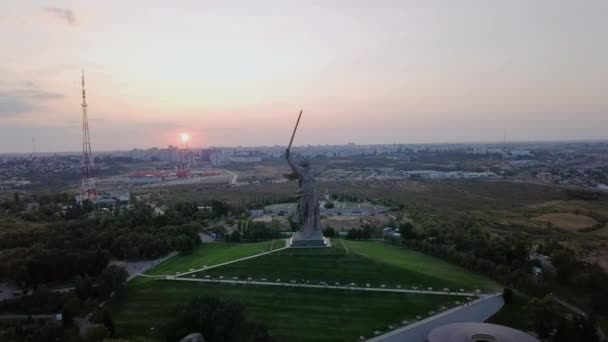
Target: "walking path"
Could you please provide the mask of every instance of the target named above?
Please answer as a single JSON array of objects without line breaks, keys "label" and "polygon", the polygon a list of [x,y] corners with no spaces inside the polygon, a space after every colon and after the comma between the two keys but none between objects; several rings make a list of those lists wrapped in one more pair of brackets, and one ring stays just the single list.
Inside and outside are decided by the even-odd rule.
[{"label": "walking path", "polygon": [[172,278],[176,276],[180,276],[179,277],[215,268],[242,261],[254,258],[261,256],[270,254],[270,253],[286,249],[287,247],[283,247],[281,248],[275,249],[264,252],[250,256],[218,264],[189,271],[177,274],[175,276],[171,275],[157,275],[151,276],[153,275],[138,274],[141,276],[152,278]]},{"label": "walking path", "polygon": [[224,169],[223,171],[230,175],[229,185],[233,186],[237,185],[238,175],[238,174],[232,171]]},{"label": "walking path", "polygon": [[129,281],[135,277],[146,271],[175,256],[180,253],[174,251],[163,257],[152,260],[139,261],[135,262],[123,261],[113,261],[109,263],[118,266],[124,267],[127,271],[129,275],[126,281]]},{"label": "walking path", "polygon": [[22,314],[6,314],[4,315],[0,315],[0,320],[18,320],[27,319],[30,317],[33,319],[56,319],[56,315],[54,314],[36,314],[32,315]]},{"label": "walking path", "polygon": [[452,292],[404,289],[394,288],[361,287],[353,286],[346,284],[342,286],[338,285],[310,284],[296,283],[276,281],[277,282],[268,281],[242,280],[232,279],[234,280],[194,278],[182,278],[183,274],[177,276],[164,276],[163,280],[187,281],[194,282],[219,283],[228,284],[255,285],[274,286],[310,288],[332,289],[358,291],[387,292],[394,293],[406,293],[430,295],[458,296],[463,297],[477,297],[479,294],[464,292]]},{"label": "walking path", "polygon": [[394,330],[382,335],[366,340],[369,342],[425,342],[430,331],[437,327],[452,323],[467,322],[483,322],[500,310],[504,303],[501,292],[492,295],[486,296],[469,303],[453,308],[409,325],[399,329]]}]

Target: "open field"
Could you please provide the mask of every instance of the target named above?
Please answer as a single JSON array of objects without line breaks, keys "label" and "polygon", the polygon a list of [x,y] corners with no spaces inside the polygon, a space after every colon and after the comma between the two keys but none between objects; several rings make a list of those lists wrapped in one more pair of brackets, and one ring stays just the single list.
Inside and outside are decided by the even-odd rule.
[{"label": "open field", "polygon": [[359,228],[365,224],[368,224],[378,226],[383,226],[389,221],[389,217],[385,215],[367,216],[360,217],[356,216],[349,216],[335,215],[333,216],[328,216],[325,218],[321,218],[321,223],[322,227],[326,227],[328,225],[337,230],[340,230],[354,228]]},{"label": "open field", "polygon": [[[353,282],[361,287],[368,283],[372,286],[402,286],[424,288],[432,287],[436,289],[450,288],[457,289],[463,288],[469,290],[479,287],[481,289],[498,288],[497,284],[486,278],[429,256],[402,248],[390,246],[374,242],[344,241],[350,253],[346,255],[267,255],[214,269],[196,273],[197,278],[209,275],[214,278],[222,276],[228,279],[234,277],[259,279],[266,278],[271,280],[280,279],[284,281],[297,280],[306,280],[313,282],[325,281],[332,284],[336,282],[344,284]],[[333,240],[336,244],[340,240]]]},{"label": "open field", "polygon": [[[265,242],[242,244],[218,243],[211,243],[203,244],[190,253],[181,254],[174,257],[146,272],[146,274],[153,275],[175,274],[177,272],[185,272],[191,269],[203,268],[205,265],[210,266],[221,263],[269,251],[273,241],[265,241]],[[278,245],[273,248],[279,248]],[[284,247],[281,243],[280,247]]]},{"label": "open field", "polygon": [[599,223],[591,217],[584,215],[579,215],[568,213],[552,213],[550,214],[543,214],[539,216],[533,218],[533,220],[551,223],[554,226],[561,229],[571,230],[576,231],[576,230],[594,226]]},{"label": "open field", "polygon": [[198,283],[161,281],[139,278],[131,282],[125,295],[111,304],[118,335],[127,337],[138,336],[156,337],[166,319],[175,305],[184,303],[196,296],[211,296],[241,302],[246,306],[248,315],[253,319],[265,323],[270,329],[271,334],[282,341],[355,341],[361,336],[372,336],[375,330],[386,331],[389,325],[399,326],[402,320],[413,321],[417,315],[428,316],[430,311],[439,311],[441,306],[450,307],[459,299],[447,296],[426,296],[388,293],[354,292],[339,290],[322,289],[221,286]]}]

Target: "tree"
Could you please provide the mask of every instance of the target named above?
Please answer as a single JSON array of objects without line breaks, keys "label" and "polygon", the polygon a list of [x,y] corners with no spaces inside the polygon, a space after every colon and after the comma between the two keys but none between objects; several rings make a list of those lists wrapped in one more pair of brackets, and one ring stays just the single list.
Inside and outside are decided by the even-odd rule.
[{"label": "tree", "polygon": [[398,229],[400,234],[403,239],[410,239],[415,238],[417,234],[415,233],[413,225],[409,222],[405,222],[400,224]]},{"label": "tree", "polygon": [[94,325],[89,327],[86,331],[84,335],[84,341],[87,342],[101,342],[110,335],[107,329],[102,325]]},{"label": "tree", "polygon": [[241,240],[241,234],[238,230],[234,230],[232,233],[226,236],[227,241],[232,242],[240,242]]},{"label": "tree", "polygon": [[524,310],[528,314],[531,324],[541,340],[547,339],[551,334],[551,333],[557,325],[558,314],[550,297],[547,296],[541,299],[534,298],[525,306]]},{"label": "tree", "polygon": [[108,298],[112,292],[120,292],[124,288],[126,281],[128,277],[128,272],[124,268],[114,265],[110,265],[102,272],[98,279],[99,284],[98,289],[99,294],[102,299]]},{"label": "tree", "polygon": [[274,340],[269,336],[267,328],[261,324],[248,321],[245,314],[245,309],[242,304],[235,302],[222,301],[214,297],[198,297],[191,300],[188,304],[176,307],[173,315],[164,328],[165,341],[177,341],[192,332],[200,332],[204,337],[207,342],[234,342],[238,341],[249,342],[270,342]]},{"label": "tree", "polygon": [[191,201],[179,201],[181,202],[177,202],[174,206],[174,209],[183,216],[186,217],[190,217],[194,215],[197,211],[198,207],[196,203]]},{"label": "tree", "polygon": [[323,231],[323,235],[327,237],[331,238],[335,237],[336,233],[336,231],[332,227],[328,225]]},{"label": "tree", "polygon": [[73,320],[79,313],[82,308],[83,304],[81,300],[76,297],[72,297],[66,301],[63,306],[62,311],[62,323],[64,327],[69,327],[73,325]]},{"label": "tree", "polygon": [[513,298],[513,290],[510,288],[506,287],[503,289],[503,293],[502,295],[503,299],[506,304],[510,304],[512,302]]},{"label": "tree", "polygon": [[565,342],[576,341],[595,342],[599,342],[600,338],[592,320],[582,315],[577,315],[572,318],[562,317],[559,322],[552,342]]},{"label": "tree", "polygon": [[180,234],[175,240],[174,245],[175,243],[175,249],[180,252],[188,252],[193,250],[195,246],[195,241],[191,238],[187,236],[184,234]]},{"label": "tree", "polygon": [[327,209],[333,209],[334,207],[334,203],[332,202],[326,202],[324,206]]},{"label": "tree", "polygon": [[109,333],[110,337],[115,337],[115,328],[113,320],[110,313],[107,309],[104,308],[101,313],[100,322],[107,329]]},{"label": "tree", "polygon": [[223,201],[216,200],[212,200],[210,205],[212,209],[212,217],[215,218],[219,218],[227,216],[230,210],[230,206],[227,202]]},{"label": "tree", "polygon": [[227,232],[225,226],[221,225],[216,225],[211,227],[210,226],[209,230],[212,234],[216,234],[218,236],[222,236],[226,234]]}]

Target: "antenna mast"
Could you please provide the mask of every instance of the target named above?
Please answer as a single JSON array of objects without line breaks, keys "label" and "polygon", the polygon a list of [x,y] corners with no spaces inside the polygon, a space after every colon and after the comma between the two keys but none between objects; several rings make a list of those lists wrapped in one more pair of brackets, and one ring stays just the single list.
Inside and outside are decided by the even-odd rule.
[{"label": "antenna mast", "polygon": [[97,198],[97,194],[95,186],[94,169],[94,163],[91,150],[90,138],[89,131],[88,118],[86,98],[84,76],[84,71],[82,71],[82,139],[82,150],[81,173],[82,182],[81,185],[81,192],[80,201],[88,200],[92,202],[95,202]]}]

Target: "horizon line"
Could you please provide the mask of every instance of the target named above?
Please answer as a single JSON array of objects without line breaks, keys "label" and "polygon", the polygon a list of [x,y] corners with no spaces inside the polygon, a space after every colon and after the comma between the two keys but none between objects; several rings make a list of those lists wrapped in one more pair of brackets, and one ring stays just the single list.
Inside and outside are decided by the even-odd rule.
[{"label": "horizon line", "polygon": [[[568,143],[608,143],[608,138],[604,139],[578,139],[556,140],[526,140],[498,141],[470,141],[448,142],[411,143],[375,143],[361,144],[354,142],[349,142],[341,144],[319,144],[313,145],[309,144],[303,145],[295,145],[291,148],[300,148],[320,146],[347,146],[350,144],[357,146],[372,146],[395,145],[465,145],[478,144],[507,145],[533,143],[540,143],[544,144],[555,143],[561,144]],[[286,147],[286,145],[208,145],[210,146],[193,147],[185,148],[189,150],[209,148],[257,148],[280,147]],[[0,152],[0,155],[31,155],[54,154],[74,154],[81,155],[82,151],[65,151],[47,151],[43,152],[39,151],[33,152]],[[160,149],[167,148],[170,146],[181,148],[176,145],[169,145],[166,147],[160,147],[156,146],[148,147],[133,147],[129,149],[97,150],[92,150],[93,154],[98,153],[127,152],[135,150],[146,150],[155,148]]]}]

